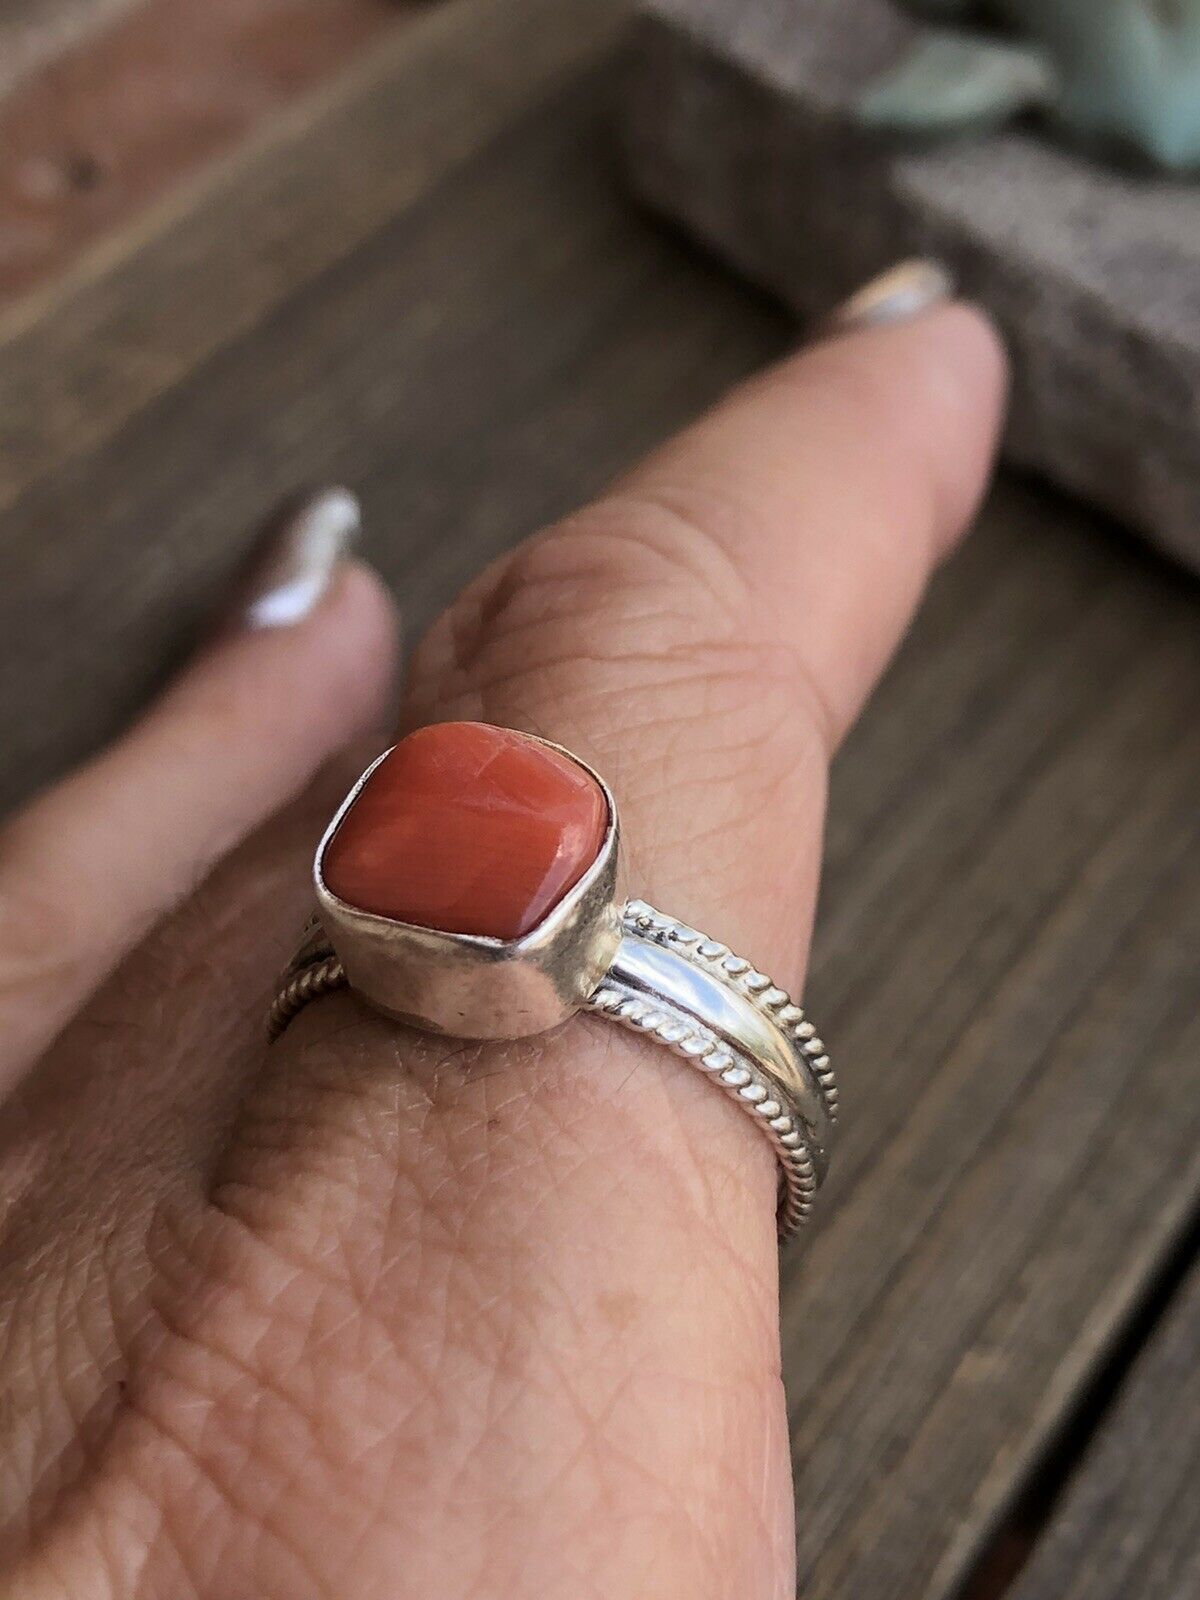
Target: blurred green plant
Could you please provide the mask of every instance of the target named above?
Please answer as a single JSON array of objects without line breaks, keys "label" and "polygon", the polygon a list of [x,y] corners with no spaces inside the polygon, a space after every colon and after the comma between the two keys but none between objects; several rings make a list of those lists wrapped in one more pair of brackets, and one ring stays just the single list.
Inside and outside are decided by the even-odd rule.
[{"label": "blurred green plant", "polygon": [[867,124],[912,135],[939,137],[958,131],[987,129],[1030,111],[1042,113],[1073,139],[1100,149],[1134,151],[1167,170],[1183,171],[1200,166],[1200,0],[939,0],[896,0],[927,23],[906,55],[867,88],[858,105]]}]

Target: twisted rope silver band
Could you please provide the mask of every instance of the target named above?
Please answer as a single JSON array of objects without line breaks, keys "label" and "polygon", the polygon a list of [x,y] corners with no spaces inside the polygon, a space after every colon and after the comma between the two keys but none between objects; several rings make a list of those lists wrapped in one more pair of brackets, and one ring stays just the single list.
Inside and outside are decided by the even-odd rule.
[{"label": "twisted rope silver band", "polygon": [[[787,1036],[801,1083],[762,1058],[742,1018],[713,1004],[712,989],[683,990],[671,995],[641,982],[634,963],[618,959],[589,1001],[587,1008],[662,1044],[706,1075],[754,1119],[774,1150],[781,1175],[776,1227],[783,1241],[809,1216],[824,1170],[828,1132],[837,1116],[837,1091],[829,1058],[811,1023],[785,990],[728,948],[638,899],[625,905],[621,921],[632,939],[646,941],[669,951],[756,1010],[769,1025]],[[716,1016],[725,1026],[710,1025]]]},{"label": "twisted rope silver band", "polygon": [[801,1007],[768,976],[726,946],[664,914],[642,900],[630,900],[623,909],[622,920],[627,928],[683,953],[689,960],[718,972],[721,978],[745,995],[791,1035],[818,1083],[831,1123],[837,1123],[838,1093],[835,1076],[824,1044]]},{"label": "twisted rope silver band", "polygon": [[[781,1172],[777,1222],[780,1239],[786,1239],[808,1216],[825,1167],[829,1131],[837,1116],[837,1089],[826,1049],[799,1005],[768,976],[728,948],[640,900],[630,900],[620,912],[624,937],[609,971],[587,1001],[585,1008],[663,1045],[704,1074],[748,1114],[770,1142]],[[346,974],[317,917],[308,924],[300,949],[284,975],[268,1019],[268,1036],[275,1040],[307,1003],[347,985]]]},{"label": "twisted rope silver band", "polygon": [[307,1004],[323,995],[347,986],[347,979],[341,960],[331,953],[301,969],[285,981],[269,1010],[267,1024],[268,1042],[273,1042],[282,1034],[293,1019]]}]

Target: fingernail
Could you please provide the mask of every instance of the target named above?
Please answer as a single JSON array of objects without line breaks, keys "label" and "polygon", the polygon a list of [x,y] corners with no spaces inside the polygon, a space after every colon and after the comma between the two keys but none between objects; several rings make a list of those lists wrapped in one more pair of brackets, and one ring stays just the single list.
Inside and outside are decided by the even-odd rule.
[{"label": "fingernail", "polygon": [[328,487],[310,494],[287,509],[246,581],[238,610],[243,627],[254,630],[293,626],[309,616],[330,588],[342,562],[357,541],[361,527],[361,510],[355,494],[342,487]]},{"label": "fingernail", "polygon": [[830,337],[910,320],[931,308],[954,297],[955,287],[951,272],[939,262],[931,258],[914,258],[900,263],[869,281],[834,310],[818,329],[818,337]]}]

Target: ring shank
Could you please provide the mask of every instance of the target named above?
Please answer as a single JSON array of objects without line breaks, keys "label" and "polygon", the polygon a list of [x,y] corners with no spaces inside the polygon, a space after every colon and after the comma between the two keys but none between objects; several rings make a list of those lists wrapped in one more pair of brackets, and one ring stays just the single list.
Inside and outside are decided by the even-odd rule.
[{"label": "ring shank", "polygon": [[752,1115],[773,1146],[780,1168],[779,1232],[784,1238],[808,1215],[816,1189],[825,1176],[836,1098],[824,1046],[789,995],[726,948],[636,900],[623,909],[624,933],[611,968],[587,1005],[591,1010],[656,1040],[696,1066]]},{"label": "ring shank", "polygon": [[[825,1048],[799,1006],[764,974],[720,944],[636,899],[621,908],[621,934],[610,967],[583,1006],[664,1046],[706,1074],[752,1118],[771,1143],[780,1169],[778,1231],[784,1239],[806,1218],[827,1167],[831,1131],[836,1115],[836,1091]],[[318,918],[307,926],[301,949],[285,973],[267,1025],[272,1039],[282,1033],[299,1010],[321,995],[346,985],[346,974]]]},{"label": "ring shank", "polygon": [[829,1116],[818,1084],[784,1030],[760,1006],[673,951],[635,934],[626,933],[605,982],[608,987],[623,984],[652,1000],[662,1000],[706,1026],[730,1048],[755,1059],[764,1075],[772,1078],[778,1090],[798,1112],[809,1133],[813,1155],[823,1178],[827,1159]]}]

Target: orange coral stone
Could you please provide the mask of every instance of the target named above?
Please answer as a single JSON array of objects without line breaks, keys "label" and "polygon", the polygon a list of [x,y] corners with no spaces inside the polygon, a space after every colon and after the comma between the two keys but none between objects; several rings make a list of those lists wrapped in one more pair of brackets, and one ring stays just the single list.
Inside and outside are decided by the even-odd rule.
[{"label": "orange coral stone", "polygon": [[431,725],[406,736],[374,769],[325,850],[321,869],[327,888],[348,904],[398,921],[444,931],[514,940],[534,929],[595,862],[608,827],[607,801],[594,779],[574,761],[519,733],[485,724],[462,722]]}]

